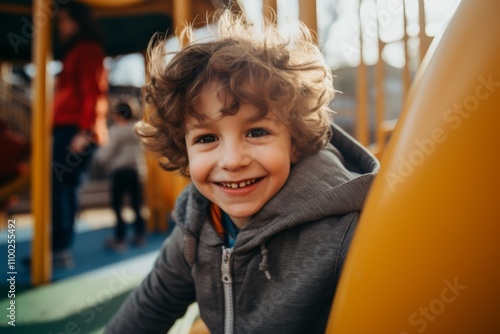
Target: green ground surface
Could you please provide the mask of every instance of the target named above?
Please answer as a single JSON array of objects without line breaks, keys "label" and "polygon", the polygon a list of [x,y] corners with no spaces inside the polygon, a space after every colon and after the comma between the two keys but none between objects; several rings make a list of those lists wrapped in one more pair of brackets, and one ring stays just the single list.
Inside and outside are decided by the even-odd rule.
[{"label": "green ground surface", "polygon": [[114,314],[131,290],[139,284],[151,269],[158,252],[155,251],[101,268],[84,274],[59,281],[49,285],[30,289],[17,290],[15,298],[15,327],[9,325],[8,310],[10,299],[7,298],[7,285],[2,285],[4,291],[0,305],[0,309],[4,314],[0,319],[0,333],[59,334],[71,334],[102,333],[104,326]]}]

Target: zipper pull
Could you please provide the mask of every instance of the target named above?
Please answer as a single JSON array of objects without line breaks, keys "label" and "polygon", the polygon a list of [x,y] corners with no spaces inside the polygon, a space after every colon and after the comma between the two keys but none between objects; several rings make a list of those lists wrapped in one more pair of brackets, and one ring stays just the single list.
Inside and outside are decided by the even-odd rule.
[{"label": "zipper pull", "polygon": [[230,261],[232,253],[232,248],[229,248],[223,247],[222,258],[221,270],[222,274],[222,281],[223,283],[227,283],[229,284],[233,282],[232,279],[231,274]]}]

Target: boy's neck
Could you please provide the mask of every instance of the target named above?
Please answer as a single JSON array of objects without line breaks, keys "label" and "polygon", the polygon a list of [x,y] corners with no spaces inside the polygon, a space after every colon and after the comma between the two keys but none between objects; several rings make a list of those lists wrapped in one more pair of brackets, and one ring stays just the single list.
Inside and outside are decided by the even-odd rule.
[{"label": "boy's neck", "polygon": [[236,240],[238,234],[241,229],[236,225],[234,223],[229,216],[216,205],[212,203],[210,207],[210,216],[212,224],[215,230],[224,241],[225,246],[230,248],[234,247]]},{"label": "boy's neck", "polygon": [[234,224],[240,229],[244,226],[249,219],[249,217],[240,218],[236,217],[231,217],[233,216],[228,215]]}]

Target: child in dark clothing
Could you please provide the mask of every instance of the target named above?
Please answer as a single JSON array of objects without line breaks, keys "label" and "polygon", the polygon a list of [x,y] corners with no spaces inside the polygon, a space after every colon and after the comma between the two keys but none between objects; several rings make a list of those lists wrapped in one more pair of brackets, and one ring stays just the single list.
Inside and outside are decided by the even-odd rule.
[{"label": "child in dark clothing", "polygon": [[247,23],[245,18],[226,11],[219,18],[218,37],[187,44],[166,64],[163,44],[154,47],[151,52],[149,75],[146,91],[151,110],[140,129],[145,145],[169,160],[162,165],[168,170],[178,170],[193,181],[178,198],[175,210],[176,229],[162,247],[154,267],[138,289],[133,292],[109,324],[105,333],[165,333],[193,301],[198,301],[201,316],[211,333],[324,333],[337,282],[367,191],[378,166],[373,156],[340,129],[331,124],[331,112],[328,105],[333,96],[332,75],[306,28],[290,43],[281,38],[273,25],[266,25],[262,31]]},{"label": "child in dark clothing", "polygon": [[133,100],[130,99],[126,100],[122,98],[116,105],[112,111],[112,115],[114,123],[110,130],[110,137],[109,144],[101,148],[97,154],[97,159],[101,161],[107,169],[111,171],[111,200],[117,223],[114,237],[106,240],[105,245],[106,248],[117,251],[123,251],[127,248],[127,244],[125,240],[126,234],[126,225],[122,215],[122,210],[125,196],[129,194],[131,206],[135,215],[134,227],[135,231],[135,236],[132,243],[138,246],[145,244],[145,224],[141,213],[142,197],[142,188],[140,178],[140,170],[142,166],[142,153],[139,140],[135,135],[134,127],[135,123],[133,116]]}]

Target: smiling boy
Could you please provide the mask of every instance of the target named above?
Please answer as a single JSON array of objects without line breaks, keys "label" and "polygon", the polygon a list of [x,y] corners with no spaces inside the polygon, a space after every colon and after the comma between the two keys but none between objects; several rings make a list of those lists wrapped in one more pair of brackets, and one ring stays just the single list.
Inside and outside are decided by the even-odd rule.
[{"label": "smiling boy", "polygon": [[178,170],[193,181],[179,197],[175,210],[176,229],[163,245],[153,269],[138,289],[133,292],[107,327],[106,333],[165,333],[193,301],[198,301],[201,316],[212,333],[324,333],[337,282],[368,189],[379,163],[364,149],[331,122],[331,112],[328,105],[333,96],[332,76],[319,51],[305,30],[291,44],[284,41],[270,24],[262,32],[245,23],[244,18],[225,11],[219,19],[219,34],[215,40],[191,43],[184,47],[165,65],[164,44],[152,47],[146,99],[153,109],[139,130],[146,146],[169,160],[162,166],[168,170]]}]

